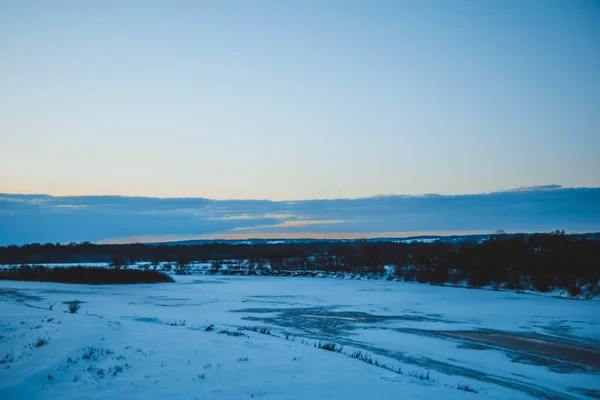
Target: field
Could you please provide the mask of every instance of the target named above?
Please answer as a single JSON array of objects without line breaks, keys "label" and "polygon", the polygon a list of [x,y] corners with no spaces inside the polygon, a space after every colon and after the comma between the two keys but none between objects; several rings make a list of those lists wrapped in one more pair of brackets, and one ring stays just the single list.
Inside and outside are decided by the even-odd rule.
[{"label": "field", "polygon": [[0,281],[0,399],[91,399],[95,398],[184,399],[231,399],[250,398],[283,399],[374,398],[389,399],[414,398],[471,399],[475,397],[513,399],[544,398],[585,399],[600,398],[600,304],[597,300],[581,301],[510,292],[467,289],[378,280],[363,280],[189,275],[175,277],[176,283],[127,285],[79,285],[33,282]]}]

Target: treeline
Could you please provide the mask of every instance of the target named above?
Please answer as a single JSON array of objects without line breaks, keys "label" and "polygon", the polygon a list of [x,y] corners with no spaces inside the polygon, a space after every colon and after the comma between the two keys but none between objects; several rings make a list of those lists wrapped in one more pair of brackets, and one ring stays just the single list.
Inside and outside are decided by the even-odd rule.
[{"label": "treeline", "polygon": [[87,262],[112,263],[123,265],[144,261],[149,262],[179,262],[258,258],[265,259],[287,257],[307,257],[317,254],[326,254],[334,242],[322,242],[279,244],[232,244],[223,242],[194,245],[151,245],[138,243],[118,245],[98,245],[87,242],[64,245],[51,243],[43,244],[30,244],[22,246],[16,246],[0,247],[0,264],[83,263]]},{"label": "treeline", "polygon": [[160,283],[173,282],[173,279],[169,276],[159,272],[150,270],[146,270],[95,268],[89,267],[49,268],[42,266],[30,266],[22,265],[22,266],[4,269],[0,269],[0,280],[12,280],[29,281],[50,282],[84,284],[126,284],[149,283]]},{"label": "treeline", "polygon": [[480,243],[460,242],[406,243],[358,241],[339,242],[328,241],[282,244],[246,244],[212,243],[197,245],[150,245],[138,244],[116,245],[99,245],[84,243],[67,245],[49,244],[35,244],[0,248],[0,264],[80,263],[87,262],[106,262],[118,266],[139,262],[148,262],[156,265],[162,262],[174,262],[183,269],[193,261],[213,262],[218,273],[219,261],[232,260],[243,260],[248,269],[268,269],[274,271],[319,270],[360,274],[381,275],[392,269],[395,276],[402,279],[436,284],[466,282],[475,287],[495,284],[522,290],[533,286],[538,290],[546,291],[554,287],[568,288],[575,294],[582,285],[591,283],[596,284],[600,278],[600,241],[598,235],[567,235],[559,230],[549,234],[503,234],[493,235]]}]

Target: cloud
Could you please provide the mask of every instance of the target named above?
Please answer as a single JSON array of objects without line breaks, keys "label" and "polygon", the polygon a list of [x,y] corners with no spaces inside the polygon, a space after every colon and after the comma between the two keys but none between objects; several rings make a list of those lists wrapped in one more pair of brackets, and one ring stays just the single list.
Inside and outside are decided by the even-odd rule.
[{"label": "cloud", "polygon": [[564,229],[568,231],[600,231],[600,188],[563,188],[556,185],[540,186],[492,193],[469,195],[380,196],[364,198],[297,201],[235,200],[220,201],[201,198],[160,198],[105,196],[55,197],[43,195],[16,195],[0,194],[0,245],[20,244],[36,242],[56,242],[122,240],[145,240],[149,238],[195,238],[222,237],[226,235],[271,235],[275,237],[301,235],[346,237],[350,235],[399,235],[409,232],[440,232],[457,231],[464,232],[520,231]]},{"label": "cloud", "polygon": [[279,224],[272,226],[276,228],[280,227],[285,228],[299,227],[317,225],[321,225],[338,224],[346,222],[342,220],[294,220],[292,221],[285,221]]},{"label": "cloud", "polygon": [[309,226],[316,225],[327,225],[344,223],[346,221],[340,220],[289,220],[277,224],[267,225],[262,225],[246,227],[235,228],[233,229],[237,231],[248,230],[262,230],[270,228],[293,228]]},{"label": "cloud", "polygon": [[219,217],[214,218],[212,219],[223,220],[251,220],[259,218],[259,216],[256,216],[245,214],[241,215],[235,215]]},{"label": "cloud", "polygon": [[551,184],[547,185],[542,185],[526,186],[510,189],[506,191],[527,191],[544,190],[561,189],[562,187],[561,185],[555,184]]},{"label": "cloud", "polygon": [[291,214],[273,214],[255,215],[244,214],[240,215],[231,215],[212,218],[212,219],[223,220],[246,220],[267,219],[280,219],[295,218],[299,218],[299,216]]}]

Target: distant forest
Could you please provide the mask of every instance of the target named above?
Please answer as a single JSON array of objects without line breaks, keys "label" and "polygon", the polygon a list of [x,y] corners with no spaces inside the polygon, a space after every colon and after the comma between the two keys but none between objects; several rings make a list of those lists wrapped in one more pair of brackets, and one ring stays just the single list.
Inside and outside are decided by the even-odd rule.
[{"label": "distant forest", "polygon": [[0,280],[14,280],[87,284],[123,284],[146,283],[162,283],[175,281],[170,276],[153,270],[142,270],[107,268],[84,267],[78,266],[67,268],[58,267],[56,268],[46,268],[42,266],[21,266],[17,268],[0,269]]},{"label": "distant forest", "polygon": [[238,260],[245,265],[247,272],[261,271],[275,274],[284,271],[309,271],[347,272],[360,275],[383,276],[393,271],[392,276],[399,279],[436,284],[466,282],[473,287],[500,285],[507,288],[521,289],[533,287],[540,291],[547,291],[555,287],[566,288],[573,294],[577,294],[582,285],[599,283],[600,277],[600,235],[566,235],[563,230],[546,234],[498,234],[476,243],[470,242],[396,243],[388,241],[317,241],[274,244],[235,244],[220,242],[190,245],[148,244],[99,245],[86,242],[66,245],[54,244],[32,244],[21,246],[0,247],[0,264],[26,264],[106,262],[118,268],[138,262],[147,262],[154,266],[164,262],[172,262],[184,273],[191,262],[212,262],[216,273],[228,273],[219,269],[223,261]]}]

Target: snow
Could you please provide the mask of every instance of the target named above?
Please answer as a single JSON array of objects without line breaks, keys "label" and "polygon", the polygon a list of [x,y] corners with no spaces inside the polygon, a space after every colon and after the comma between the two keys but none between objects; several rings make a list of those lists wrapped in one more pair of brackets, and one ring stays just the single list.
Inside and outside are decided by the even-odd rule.
[{"label": "snow", "polygon": [[392,241],[395,243],[416,243],[414,242],[423,243],[432,243],[440,240],[440,237],[437,237],[433,238],[420,238],[408,239],[398,240]]},{"label": "snow", "polygon": [[[359,280],[191,275],[175,277],[177,283],[152,285],[80,285],[0,281],[0,360],[0,399],[176,398],[181,399],[230,399],[249,398],[282,399],[375,398],[470,399],[474,397],[525,399],[541,396],[583,399],[594,390],[600,390],[597,368],[549,360],[543,362],[500,348],[477,349],[462,340],[436,335],[441,332],[466,332],[493,330],[547,337],[598,349],[600,315],[597,301],[574,301],[541,296],[374,280]],[[341,353],[321,350],[314,345],[328,340],[344,347]],[[370,355],[379,366],[349,357],[356,350]],[[77,314],[66,313],[68,301],[83,301]],[[455,389],[460,384],[478,390],[477,394]],[[266,329],[269,335],[239,328]],[[570,366],[568,370],[556,370],[557,364]],[[37,348],[38,339],[48,340]],[[418,379],[430,373],[430,380]]]},{"label": "snow", "polygon": [[[395,277],[395,265],[383,265],[385,274],[365,274],[361,275],[349,272],[340,272],[317,270],[284,270],[274,271],[268,263],[262,267],[269,271],[254,270],[249,272],[248,260],[243,259],[220,260],[221,271],[233,271],[237,274],[248,275],[252,271],[255,275],[302,276],[310,276],[320,278],[325,278],[369,280],[390,280],[401,281],[402,279]],[[493,284],[483,286],[477,289],[500,291],[513,293],[555,297],[568,299],[591,300],[600,300],[600,280],[596,283],[582,286],[579,294],[574,296],[570,294],[568,290],[563,288],[555,288],[545,292],[536,291],[531,283],[529,289],[522,290],[507,289],[503,283]],[[47,263],[25,264],[0,264],[0,269],[7,269],[18,268],[22,265],[33,267],[38,266],[49,268],[66,268],[77,266],[92,268],[113,268],[110,262],[86,262],[84,263]],[[166,274],[173,275],[177,273],[178,265],[177,261],[163,261],[154,265],[150,262],[142,261],[120,267],[126,269],[147,269],[160,271]],[[214,275],[214,265],[210,262],[193,261],[186,265],[186,274],[197,275]],[[446,282],[443,286],[470,288],[468,281],[455,282],[457,283]],[[412,269],[412,265],[404,268]]]}]

